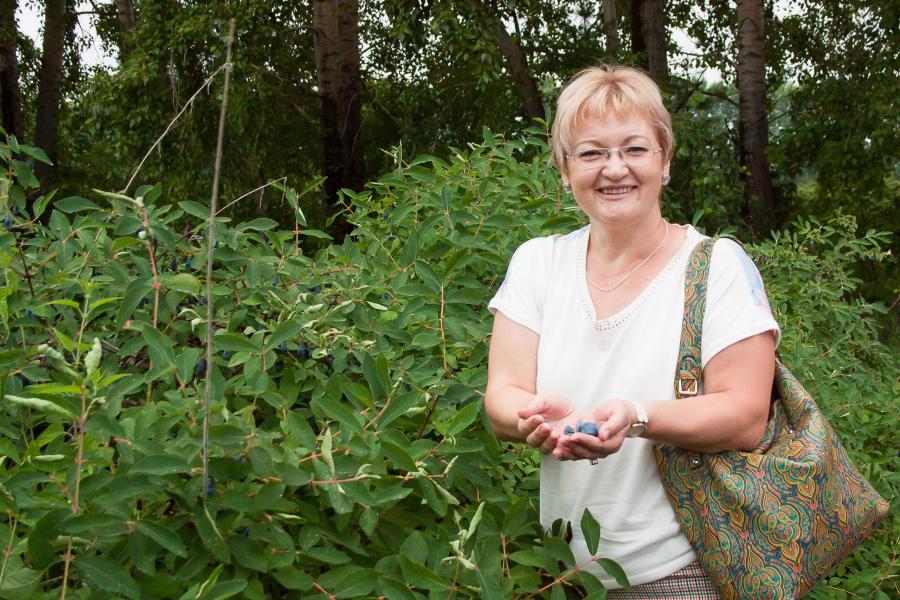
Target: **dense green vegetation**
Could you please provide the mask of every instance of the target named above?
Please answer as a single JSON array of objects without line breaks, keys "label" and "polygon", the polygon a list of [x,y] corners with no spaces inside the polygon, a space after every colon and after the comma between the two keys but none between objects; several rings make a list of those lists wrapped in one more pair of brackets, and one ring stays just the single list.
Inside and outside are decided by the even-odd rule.
[{"label": "dense green vegetation", "polygon": [[[31,147],[1,148],[11,172],[3,182],[14,216],[0,234],[0,336],[2,505],[0,598],[91,597],[158,598],[383,597],[400,598],[605,597],[599,582],[577,568],[562,537],[541,532],[536,513],[537,457],[533,450],[498,443],[489,431],[481,403],[490,321],[484,307],[516,246],[528,237],[575,227],[581,215],[565,202],[542,137],[531,134],[508,142],[484,132],[484,140],[443,159],[426,155],[397,165],[364,193],[349,195],[354,231],[343,243],[308,252],[307,241],[327,235],[307,226],[301,207],[306,195],[285,187],[281,209],[297,221],[293,232],[264,217],[242,222],[217,217],[211,298],[204,293],[206,207],[192,200],[169,196],[163,184],[139,187],[131,196],[102,192],[39,203],[34,216],[24,212],[22,189],[36,184],[23,154],[42,155]],[[861,298],[853,272],[858,261],[883,262],[887,237],[875,231],[858,238],[852,217],[797,222],[771,239],[752,246],[785,334],[781,354],[813,391],[865,474],[886,497],[895,501],[900,484],[895,460],[897,352],[880,344],[874,315],[885,308]],[[892,515],[877,534],[815,590],[814,598],[896,596],[897,518]],[[214,303],[213,364],[204,359],[207,302]],[[212,380],[209,417],[203,416],[207,367]],[[203,479],[204,424],[208,424],[208,479]],[[588,516],[579,525],[596,541],[596,523]],[[33,219],[52,209],[46,226]]]},{"label": "dense green vegetation", "polygon": [[[570,231],[584,221],[549,164],[545,129],[563,82],[582,68],[604,61],[634,64],[653,71],[673,117],[677,148],[662,208],[668,219],[739,236],[758,263],[783,334],[781,357],[815,396],[863,473],[894,506],[900,489],[896,424],[900,398],[897,236],[900,211],[896,3],[859,0],[740,1],[764,15],[764,76],[768,167],[754,173],[746,157],[738,18],[732,4],[669,0],[462,2],[455,0],[322,0],[352,12],[358,65],[326,63],[338,53],[315,36],[329,21],[307,4],[287,0],[90,2],[92,24],[115,65],[85,68],[72,0],[44,0],[45,22],[42,45],[23,36],[15,21],[16,1],[0,3],[0,272],[0,598],[553,598],[606,597],[597,580],[573,564],[562,523],[544,533],[537,521],[538,456],[533,450],[496,441],[482,407],[491,319],[485,308],[518,244],[534,236]],[[811,593],[816,598],[900,598],[900,524],[895,514]],[[211,276],[206,275],[217,121],[226,71],[231,80]],[[350,75],[355,106],[344,106],[348,137],[329,136],[324,106],[340,94],[323,84],[338,71]],[[362,158],[338,195],[334,147],[348,140]],[[746,183],[755,176],[770,179],[773,207],[763,213]],[[231,68],[224,63],[228,20],[236,22]],[[579,524],[588,540],[598,540],[597,523],[588,514]],[[660,29],[648,26],[654,6],[664,20]],[[697,48],[675,41],[676,29]]]}]

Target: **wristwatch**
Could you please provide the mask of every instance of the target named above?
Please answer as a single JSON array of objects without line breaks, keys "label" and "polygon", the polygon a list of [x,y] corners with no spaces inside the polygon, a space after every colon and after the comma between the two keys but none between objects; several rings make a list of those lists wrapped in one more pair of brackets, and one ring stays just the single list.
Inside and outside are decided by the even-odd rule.
[{"label": "wristwatch", "polygon": [[627,435],[628,438],[640,437],[646,432],[648,425],[648,419],[646,409],[641,403],[632,401],[630,403],[634,410],[636,419],[631,425]]}]

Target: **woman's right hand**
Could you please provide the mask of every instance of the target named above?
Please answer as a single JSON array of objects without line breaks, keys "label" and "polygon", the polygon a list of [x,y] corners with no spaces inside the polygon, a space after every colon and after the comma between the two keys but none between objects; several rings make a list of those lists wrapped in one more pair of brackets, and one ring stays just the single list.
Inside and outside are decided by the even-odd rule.
[{"label": "woman's right hand", "polygon": [[525,441],[531,446],[539,449],[542,454],[551,454],[556,447],[562,433],[562,424],[572,413],[571,405],[564,399],[553,396],[537,395],[532,403],[518,411],[518,429],[525,437]]}]

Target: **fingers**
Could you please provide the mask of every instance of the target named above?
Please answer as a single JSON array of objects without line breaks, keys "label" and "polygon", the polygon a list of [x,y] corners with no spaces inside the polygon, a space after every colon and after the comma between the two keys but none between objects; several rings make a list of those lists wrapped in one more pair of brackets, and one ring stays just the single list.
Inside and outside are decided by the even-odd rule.
[{"label": "fingers", "polygon": [[619,400],[607,403],[595,412],[595,417],[602,422],[601,426],[598,433],[598,438],[602,441],[612,440],[621,434],[623,438],[634,421],[634,413],[633,408],[629,403]]},{"label": "fingers", "polygon": [[526,438],[526,442],[531,446],[539,449],[542,454],[550,454],[556,447],[558,443],[559,437],[558,433],[549,425],[545,423],[540,423],[530,432]]},{"label": "fingers", "polygon": [[538,396],[537,395],[531,403],[517,411],[517,416],[521,419],[527,419],[532,416],[542,414],[548,411],[549,407],[549,404],[545,398]]}]

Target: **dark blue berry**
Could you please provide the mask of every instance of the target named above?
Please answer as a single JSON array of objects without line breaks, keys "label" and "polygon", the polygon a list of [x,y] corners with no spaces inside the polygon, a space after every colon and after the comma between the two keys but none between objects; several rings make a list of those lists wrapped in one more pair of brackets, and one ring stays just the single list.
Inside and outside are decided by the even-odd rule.
[{"label": "dark blue berry", "polygon": [[568,436],[572,435],[576,432],[575,431],[571,426],[565,426],[564,430],[564,434]]},{"label": "dark blue berry", "polygon": [[215,479],[210,475],[207,479],[207,483],[205,491],[205,497],[211,497],[215,492]]},{"label": "dark blue berry", "polygon": [[275,287],[278,287],[280,282],[280,280],[278,276],[275,276],[273,279],[273,283],[271,284]]},{"label": "dark blue berry", "polygon": [[187,269],[190,269],[191,267],[192,257],[188,257],[185,261],[184,263],[184,267]]},{"label": "dark blue berry", "polygon": [[326,289],[333,287],[333,284],[329,282],[327,282],[323,284],[323,288]]},{"label": "dark blue berry", "polygon": [[283,341],[279,344],[278,349],[278,350],[282,352],[286,352],[288,350],[287,343]]},{"label": "dark blue berry", "polygon": [[178,262],[177,258],[173,258],[171,261],[170,268],[173,272],[178,270]]},{"label": "dark blue berry", "polygon": [[207,297],[205,296],[201,296],[199,299],[200,304],[204,305],[207,304]]},{"label": "dark blue berry", "polygon": [[576,431],[582,433],[593,436],[597,437],[599,433],[597,424],[593,422],[581,422],[576,425]]},{"label": "dark blue berry", "polygon": [[15,216],[19,216],[21,213],[18,205],[14,205],[12,211],[12,215]]},{"label": "dark blue berry", "polygon": [[409,392],[412,390],[412,389],[409,383],[404,383],[404,391]]},{"label": "dark blue berry", "polygon": [[274,365],[273,368],[276,373],[279,373],[283,370],[284,366],[283,362],[281,360],[277,360]]},{"label": "dark blue berry", "polygon": [[228,350],[222,352],[222,358],[226,360],[228,360],[229,359],[231,355],[230,351],[226,351]]},{"label": "dark blue berry", "polygon": [[315,286],[311,288],[310,291],[313,294],[317,294],[321,292],[321,290],[320,286]]},{"label": "dark blue berry", "polygon": [[27,307],[24,311],[25,316],[28,318],[30,318],[34,316],[32,310],[28,308]]},{"label": "dark blue berry", "polygon": [[249,527],[245,527],[242,532],[242,535],[245,539],[249,538],[250,534],[250,529]]},{"label": "dark blue berry", "polygon": [[11,215],[6,215],[3,219],[3,223],[4,225],[7,230],[11,230],[12,229],[13,219]]},{"label": "dark blue berry", "polygon": [[207,365],[205,359],[201,358],[196,365],[194,370],[197,375],[205,374]]}]

